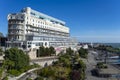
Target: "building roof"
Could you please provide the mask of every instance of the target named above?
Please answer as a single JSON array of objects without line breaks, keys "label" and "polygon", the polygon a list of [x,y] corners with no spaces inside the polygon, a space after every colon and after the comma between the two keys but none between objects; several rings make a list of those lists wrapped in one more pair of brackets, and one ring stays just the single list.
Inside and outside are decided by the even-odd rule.
[{"label": "building roof", "polygon": [[29,7],[25,7],[27,8],[24,8],[20,11],[23,12],[25,11],[26,12],[25,10],[29,10],[30,11],[30,15],[31,14],[38,18],[49,20],[56,23],[61,23],[59,24],[65,25],[65,22],[56,18],[49,16],[45,14],[32,9]]},{"label": "building roof", "polygon": [[65,24],[65,22],[56,18],[52,17],[42,13],[35,10],[31,9],[31,12],[34,12],[38,17],[38,15],[45,19],[51,20],[57,22],[64,24]]}]

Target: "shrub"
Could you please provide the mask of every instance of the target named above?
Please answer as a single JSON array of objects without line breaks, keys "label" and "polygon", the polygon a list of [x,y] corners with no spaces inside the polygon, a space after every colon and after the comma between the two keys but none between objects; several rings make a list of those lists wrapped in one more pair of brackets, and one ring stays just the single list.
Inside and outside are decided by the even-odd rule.
[{"label": "shrub", "polygon": [[31,78],[27,78],[26,80],[33,80]]},{"label": "shrub", "polygon": [[88,52],[86,49],[80,48],[78,51],[80,57],[83,58],[87,58]]},{"label": "shrub", "polygon": [[40,76],[35,79],[36,80],[44,80],[44,78]]},{"label": "shrub", "polygon": [[2,76],[3,68],[0,68],[0,79]]},{"label": "shrub", "polygon": [[16,70],[12,69],[14,70],[9,70],[8,73],[10,73],[12,75],[17,76],[21,74],[21,72],[17,70]]},{"label": "shrub", "polygon": [[5,64],[4,64],[8,71],[9,70],[14,69],[19,70],[24,68],[28,66],[29,64],[29,56],[25,54],[22,50],[16,48],[12,48],[5,51],[5,58],[4,56],[5,60]]},{"label": "shrub", "polygon": [[101,62],[100,62],[98,63],[97,63],[96,67],[99,68],[108,68],[108,66]]},{"label": "shrub", "polygon": [[8,80],[8,79],[7,75],[3,80]]}]

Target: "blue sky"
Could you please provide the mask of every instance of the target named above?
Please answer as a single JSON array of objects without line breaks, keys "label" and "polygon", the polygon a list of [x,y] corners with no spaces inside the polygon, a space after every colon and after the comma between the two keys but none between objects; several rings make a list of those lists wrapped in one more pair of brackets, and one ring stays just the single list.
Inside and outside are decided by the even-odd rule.
[{"label": "blue sky", "polygon": [[22,8],[30,6],[31,8],[46,14],[62,20],[66,22],[66,25],[70,28],[71,36],[73,36],[77,37],[79,41],[86,42],[120,42],[120,0],[1,0],[0,3],[0,32],[7,34],[7,16],[10,12],[11,13],[19,12]]}]

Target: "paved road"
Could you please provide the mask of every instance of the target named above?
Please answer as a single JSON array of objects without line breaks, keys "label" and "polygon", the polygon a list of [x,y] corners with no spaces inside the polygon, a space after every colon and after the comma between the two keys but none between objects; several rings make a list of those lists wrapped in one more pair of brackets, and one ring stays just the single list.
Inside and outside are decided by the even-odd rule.
[{"label": "paved road", "polygon": [[31,78],[35,79],[37,76],[38,75],[32,72],[31,73],[27,73],[27,74],[23,76],[19,79],[17,80],[26,80],[27,78]]},{"label": "paved road", "polygon": [[26,80],[28,78],[36,78],[38,76],[33,72],[36,70],[42,69],[42,67],[40,68],[36,68],[26,71],[28,72],[23,73],[20,75],[16,77],[9,77],[9,80]]},{"label": "paved road", "polygon": [[18,80],[26,80],[28,78],[36,78],[38,76],[33,72],[36,70],[42,69],[42,67],[40,68],[35,68],[30,70],[26,72],[24,73],[26,74],[24,74],[20,76],[19,76]]},{"label": "paved road", "polygon": [[101,78],[94,76],[92,76],[91,71],[91,70],[95,68],[96,63],[94,59],[94,55],[92,53],[88,53],[88,59],[87,60],[85,59],[82,60],[86,63],[87,68],[86,71],[86,80],[109,80],[105,78]]}]

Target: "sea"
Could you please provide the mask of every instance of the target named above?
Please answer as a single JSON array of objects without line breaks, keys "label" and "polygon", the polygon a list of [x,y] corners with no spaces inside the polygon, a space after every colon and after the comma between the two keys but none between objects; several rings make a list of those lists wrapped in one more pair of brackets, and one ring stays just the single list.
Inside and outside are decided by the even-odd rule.
[{"label": "sea", "polygon": [[107,45],[111,46],[115,48],[120,48],[120,43],[102,43],[100,44]]}]

